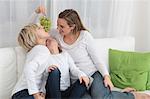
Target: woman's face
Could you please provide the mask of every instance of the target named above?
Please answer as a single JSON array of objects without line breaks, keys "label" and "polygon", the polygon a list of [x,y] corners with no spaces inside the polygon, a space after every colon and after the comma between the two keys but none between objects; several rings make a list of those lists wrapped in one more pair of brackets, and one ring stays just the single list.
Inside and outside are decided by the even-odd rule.
[{"label": "woman's face", "polygon": [[63,36],[70,34],[71,32],[74,28],[69,26],[70,25],[68,25],[66,20],[62,18],[58,18],[57,23],[57,28],[60,34]]},{"label": "woman's face", "polygon": [[44,28],[42,26],[38,26],[40,27],[36,30],[37,35],[39,39],[46,39],[50,36],[48,32],[45,32]]}]

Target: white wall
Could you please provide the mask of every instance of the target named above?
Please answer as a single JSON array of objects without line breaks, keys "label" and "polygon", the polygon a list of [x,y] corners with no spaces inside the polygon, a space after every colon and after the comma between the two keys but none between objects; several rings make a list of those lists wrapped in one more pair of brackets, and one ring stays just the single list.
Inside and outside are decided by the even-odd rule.
[{"label": "white wall", "polygon": [[131,28],[131,32],[133,32],[133,36],[135,37],[136,45],[136,50],[141,51],[150,51],[150,27],[149,29],[150,25],[150,0],[137,0],[134,4],[135,8],[134,6],[134,11],[132,12],[134,12],[132,20],[132,24],[133,24]]}]

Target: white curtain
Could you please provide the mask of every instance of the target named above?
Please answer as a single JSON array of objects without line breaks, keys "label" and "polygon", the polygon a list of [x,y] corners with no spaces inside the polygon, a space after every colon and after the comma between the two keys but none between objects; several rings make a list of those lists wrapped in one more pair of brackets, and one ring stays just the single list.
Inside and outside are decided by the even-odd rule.
[{"label": "white curtain", "polygon": [[44,5],[47,9],[47,13],[53,21],[53,28],[56,28],[57,25],[56,22],[58,14],[65,9],[69,8],[70,9],[76,9],[79,14],[84,24],[91,33],[95,38],[114,37],[128,36],[132,36],[135,37],[136,43],[136,50],[144,51],[142,50],[149,51],[150,49],[150,17],[150,0],[0,0],[0,13],[1,11],[0,18],[0,47],[3,47],[14,46],[17,44],[16,39],[18,32],[32,13],[37,6],[41,4]]},{"label": "white curtain", "polygon": [[33,12],[36,7],[41,4],[44,5],[45,5],[46,0],[45,2],[45,0],[0,0],[0,13],[1,11],[0,18],[0,47],[5,47],[16,46],[17,44],[17,36],[19,31],[21,27],[25,25],[25,23],[28,19],[29,17]]},{"label": "white curtain", "polygon": [[50,7],[48,12],[50,12],[50,16],[53,21],[53,27],[56,28],[56,22],[58,14],[65,9],[69,8],[74,9],[78,12],[82,20],[85,25],[90,31],[95,38],[112,37],[131,36],[135,37],[136,43],[136,50],[142,51],[146,51],[150,50],[150,28],[149,30],[150,22],[150,0],[51,0],[46,3],[48,3]]}]

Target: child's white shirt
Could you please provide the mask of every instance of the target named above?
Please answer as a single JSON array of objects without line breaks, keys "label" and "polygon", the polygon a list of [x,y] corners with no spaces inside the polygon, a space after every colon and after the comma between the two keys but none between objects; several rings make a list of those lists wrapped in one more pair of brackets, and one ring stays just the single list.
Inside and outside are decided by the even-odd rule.
[{"label": "child's white shirt", "polygon": [[[56,64],[54,65],[57,65],[59,70],[60,70],[61,74],[60,83],[60,87],[61,91],[63,91],[67,89],[70,85],[70,75],[72,75],[78,78],[82,77],[80,76],[85,76],[87,75],[78,69],[80,68],[77,68],[73,60],[69,54],[65,51],[64,51],[59,54],[52,55],[53,59],[54,59]],[[50,62],[52,61],[50,60],[49,60]]]},{"label": "child's white shirt", "polygon": [[[45,88],[44,84],[45,86],[45,82],[47,79],[47,75],[44,75],[45,72],[46,74],[47,68],[47,67],[54,64],[53,61],[54,60],[50,57],[50,53],[47,47],[43,45],[38,45],[34,47],[27,53],[27,54],[24,66],[24,69],[22,74],[12,92],[12,96],[15,93],[24,89],[28,89],[29,95],[34,94],[38,92],[44,92],[45,94],[44,86]],[[48,64],[48,60],[51,60],[51,64],[50,61]]]}]

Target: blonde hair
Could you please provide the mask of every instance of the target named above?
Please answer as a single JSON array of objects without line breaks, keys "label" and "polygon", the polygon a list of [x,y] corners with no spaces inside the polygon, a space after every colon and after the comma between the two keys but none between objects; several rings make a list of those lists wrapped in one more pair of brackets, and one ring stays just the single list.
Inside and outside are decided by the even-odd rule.
[{"label": "blonde hair", "polygon": [[80,31],[83,30],[87,30],[83,25],[81,20],[78,14],[75,10],[71,9],[67,9],[65,10],[58,15],[58,18],[61,18],[66,20],[68,25],[71,27],[71,26],[75,25],[75,28],[73,30],[73,34],[75,34]]},{"label": "blonde hair", "polygon": [[22,29],[21,30],[18,37],[18,41],[20,46],[23,47],[28,53],[36,44],[37,46],[37,37],[35,31],[36,33],[36,29],[37,29],[40,27],[36,24],[30,24],[26,26]]}]

